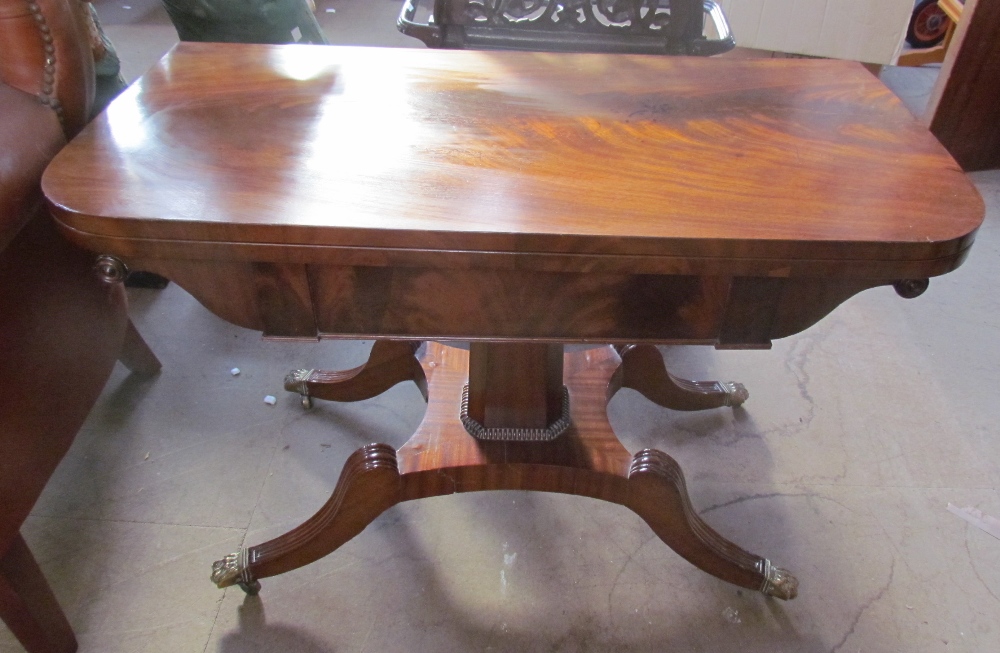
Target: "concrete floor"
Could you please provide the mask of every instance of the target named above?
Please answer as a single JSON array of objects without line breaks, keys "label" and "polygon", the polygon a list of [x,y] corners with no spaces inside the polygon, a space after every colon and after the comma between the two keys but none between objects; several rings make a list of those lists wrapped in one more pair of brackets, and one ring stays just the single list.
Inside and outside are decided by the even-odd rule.
[{"label": "concrete floor", "polygon": [[[300,523],[326,500],[349,453],[372,440],[399,446],[422,419],[422,402],[416,388],[404,384],[369,402],[341,405],[320,402],[309,412],[280,387],[286,370],[299,366],[345,367],[361,363],[371,342],[272,343],[214,317],[174,284],[162,291],[132,290],[132,314],[165,366],[158,377],[144,381],[119,368],[23,530],[78,635],[83,653],[537,651],[991,652],[1000,650],[1000,541],[947,511],[948,503],[1000,517],[1000,404],[995,397],[1000,375],[1000,303],[992,281],[1000,271],[1000,173],[972,175],[988,206],[988,217],[967,263],[915,300],[902,300],[889,288],[872,289],[848,301],[816,326],[763,352],[724,352],[692,347],[664,350],[679,375],[740,380],[752,391],[745,408],[682,414],[657,407],[625,390],[610,405],[612,422],[631,450],[658,446],[684,465],[695,508],[718,531],[794,572],[801,581],[799,598],[785,603],[729,586],[693,568],[660,543],[639,519],[622,508],[576,497],[519,493],[453,496],[397,506],[333,555],[295,572],[264,580],[261,595],[250,599],[238,589],[217,590],[208,578],[212,562],[243,544],[256,544]],[[97,3],[132,78],[167,48],[176,37],[155,1]],[[320,0],[319,15],[335,42],[405,45],[392,26],[399,0]],[[889,71],[890,82],[912,106],[919,106],[934,72]],[[0,629],[0,652],[21,651],[9,632]]]}]

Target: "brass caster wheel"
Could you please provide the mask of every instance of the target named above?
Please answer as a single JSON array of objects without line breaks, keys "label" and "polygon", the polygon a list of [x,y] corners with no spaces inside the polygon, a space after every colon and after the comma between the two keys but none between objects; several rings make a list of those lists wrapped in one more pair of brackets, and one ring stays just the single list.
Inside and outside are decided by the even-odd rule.
[{"label": "brass caster wheel", "polygon": [[261,586],[260,582],[256,580],[249,583],[242,582],[238,582],[237,585],[249,596],[256,596],[260,592]]},{"label": "brass caster wheel", "polygon": [[308,409],[312,408],[312,400],[309,394],[308,382],[314,371],[309,369],[296,369],[289,372],[284,379],[284,387],[286,391],[300,394],[301,398],[301,403],[304,409]]}]

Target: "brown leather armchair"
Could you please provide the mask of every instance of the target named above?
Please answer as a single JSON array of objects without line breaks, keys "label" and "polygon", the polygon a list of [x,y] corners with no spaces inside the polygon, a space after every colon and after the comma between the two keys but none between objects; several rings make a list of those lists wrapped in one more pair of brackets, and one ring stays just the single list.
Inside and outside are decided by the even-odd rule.
[{"label": "brown leather armchair", "polygon": [[61,239],[43,205],[38,181],[49,160],[88,119],[93,102],[95,48],[101,49],[86,2],[79,0],[0,0],[0,616],[29,653],[67,653],[78,648],[71,628],[19,531],[21,526],[97,398],[118,358],[133,370],[153,374],[160,365],[129,321],[123,284],[102,281],[94,272],[94,257]]}]

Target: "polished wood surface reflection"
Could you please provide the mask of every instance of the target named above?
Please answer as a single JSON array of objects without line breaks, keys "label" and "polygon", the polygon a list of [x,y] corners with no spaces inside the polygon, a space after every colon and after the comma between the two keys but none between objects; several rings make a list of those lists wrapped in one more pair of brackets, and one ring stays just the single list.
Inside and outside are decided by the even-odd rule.
[{"label": "polished wood surface reflection", "polygon": [[[372,249],[577,254],[567,265],[588,266],[595,255],[672,257],[678,267],[703,258],[733,257],[757,261],[755,274],[787,275],[786,267],[811,259],[851,261],[842,274],[852,274],[856,260],[923,261],[933,275],[953,267],[982,217],[982,201],[945,151],[882,84],[854,62],[745,60],[504,52],[451,52],[362,48],[182,43],[82,133],[48,171],[43,186],[64,224],[87,235],[129,239],[129,255],[148,256],[177,240],[192,258],[215,257],[214,243],[246,243],[246,257],[274,261],[358,261]],[[319,244],[364,248],[353,260],[336,250],[316,251]]]}]

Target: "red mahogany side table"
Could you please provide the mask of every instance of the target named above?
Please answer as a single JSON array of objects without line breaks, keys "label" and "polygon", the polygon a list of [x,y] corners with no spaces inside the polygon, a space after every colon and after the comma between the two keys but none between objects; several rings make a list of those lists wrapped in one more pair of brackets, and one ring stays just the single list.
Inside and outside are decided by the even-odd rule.
[{"label": "red mahogany side table", "polygon": [[[213,580],[255,591],[258,579],[294,569],[332,552],[396,502],[449,493],[501,489],[564,492],[616,502],[636,512],[665,543],[701,569],[726,581],[784,599],[796,595],[793,575],[722,538],[693,511],[678,464],[661,450],[628,452],[614,436],[604,411],[608,399],[621,387],[632,387],[659,404],[687,411],[740,404],[747,396],[740,384],[680,381],[668,373],[654,344],[699,344],[727,348],[759,347],[806,329],[859,290],[890,284],[908,298],[962,263],[984,214],[982,200],[948,154],[879,81],[857,64],[833,61],[766,60],[181,43],[55,158],[42,185],[64,233],[99,254],[110,272],[124,263],[167,276],[218,315],[238,325],[281,337],[377,338],[367,365],[344,372],[295,371],[286,383],[305,398],[351,401],[370,397],[403,380],[418,383],[429,403],[422,425],[400,450],[374,443],[352,454],[328,503],[303,525],[269,542],[241,550],[215,563]],[[447,343],[471,342],[468,352]]]}]

